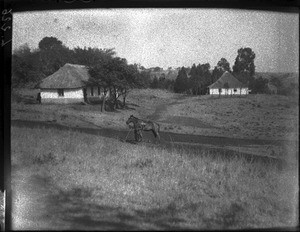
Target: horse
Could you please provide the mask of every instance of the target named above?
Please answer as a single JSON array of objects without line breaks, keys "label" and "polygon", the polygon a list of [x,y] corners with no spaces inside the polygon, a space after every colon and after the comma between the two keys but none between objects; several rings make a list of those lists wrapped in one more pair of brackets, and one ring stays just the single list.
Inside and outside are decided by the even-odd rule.
[{"label": "horse", "polygon": [[134,128],[135,136],[136,141],[138,142],[142,141],[142,131],[152,131],[154,135],[154,137],[159,139],[160,141],[160,136],[159,134],[160,130],[160,126],[158,123],[148,120],[143,120],[133,116],[134,115],[131,115],[126,122],[127,125],[132,128],[129,124],[132,123]]}]

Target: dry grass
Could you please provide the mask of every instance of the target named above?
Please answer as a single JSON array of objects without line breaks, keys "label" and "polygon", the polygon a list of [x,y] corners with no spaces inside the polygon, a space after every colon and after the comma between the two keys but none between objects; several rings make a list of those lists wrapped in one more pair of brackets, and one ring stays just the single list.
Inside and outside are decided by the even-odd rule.
[{"label": "dry grass", "polygon": [[196,119],[213,128],[207,129],[196,123],[193,127],[184,125],[183,131],[190,133],[194,131],[199,134],[214,135],[244,138],[273,139],[293,139],[297,138],[298,134],[297,128],[299,115],[298,112],[299,107],[297,99],[291,99],[285,96],[273,95],[249,95],[246,97],[225,97],[221,98],[209,96],[202,96],[189,99],[185,99],[168,107],[168,110],[162,115],[162,119],[169,119],[173,117],[187,117],[192,119]]},{"label": "dry grass", "polygon": [[127,230],[152,229],[230,229],[253,228],[284,227],[297,225],[298,195],[298,169],[279,170],[271,164],[263,164],[255,161],[251,163],[239,158],[229,159],[213,158],[209,152],[195,153],[184,150],[166,150],[155,147],[151,148],[124,143],[117,140],[75,132],[52,129],[28,129],[12,127],[11,136],[12,159],[13,217],[14,229],[89,229],[106,230],[110,229]]},{"label": "dry grass", "polygon": [[[298,100],[294,97],[290,98],[285,96],[275,95],[249,95],[245,97],[221,97],[203,96],[189,97],[185,95],[176,94],[162,90],[144,89],[140,90],[136,89],[131,91],[127,99],[128,107],[127,109],[120,110],[116,113],[112,112],[100,112],[100,105],[47,105],[25,104],[26,100],[20,102],[16,102],[16,97],[13,97],[12,108],[12,119],[32,120],[43,121],[52,121],[59,124],[82,127],[101,127],[119,129],[126,129],[125,121],[132,114],[138,117],[152,119],[159,122],[163,131],[175,132],[185,134],[193,134],[230,137],[265,139],[298,139],[298,130],[299,107]],[[13,95],[25,99],[34,99],[35,91],[20,89]]]}]

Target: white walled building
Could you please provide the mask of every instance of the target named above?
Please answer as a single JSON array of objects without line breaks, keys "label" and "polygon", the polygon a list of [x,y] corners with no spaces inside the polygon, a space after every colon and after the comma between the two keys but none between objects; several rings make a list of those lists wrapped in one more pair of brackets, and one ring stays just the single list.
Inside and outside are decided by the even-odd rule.
[{"label": "white walled building", "polygon": [[[102,98],[104,95],[104,89],[99,86],[90,86],[86,84],[89,79],[89,74],[86,66],[80,65],[76,65],[67,63],[57,71],[51,75],[42,80],[43,81],[39,84],[41,100],[41,103],[75,103],[86,102],[87,98],[96,97]],[[109,92],[107,92],[105,97],[109,97]]]},{"label": "white walled building", "polygon": [[226,71],[223,74],[217,81],[209,86],[208,85],[209,90],[209,94],[214,95],[245,95],[249,94],[249,90],[247,86],[238,80],[230,73]]}]

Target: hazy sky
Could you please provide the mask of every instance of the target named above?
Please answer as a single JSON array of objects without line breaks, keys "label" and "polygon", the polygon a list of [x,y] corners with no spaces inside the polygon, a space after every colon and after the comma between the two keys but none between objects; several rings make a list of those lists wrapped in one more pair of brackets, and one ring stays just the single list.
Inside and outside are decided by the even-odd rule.
[{"label": "hazy sky", "polygon": [[288,13],[242,10],[210,9],[106,9],[92,10],[56,11],[26,12],[13,14],[13,50],[26,42],[32,48],[37,48],[40,40],[45,37],[53,36],[61,40],[68,48],[81,47],[115,48],[117,55],[127,59],[129,63],[139,63],[147,68],[158,66],[165,68],[169,67],[190,66],[194,63],[209,63],[213,68],[223,56],[229,61],[231,68],[234,63],[239,47],[250,47],[256,54],[255,62],[256,71],[285,72],[294,72],[299,70],[299,15],[295,13]]}]

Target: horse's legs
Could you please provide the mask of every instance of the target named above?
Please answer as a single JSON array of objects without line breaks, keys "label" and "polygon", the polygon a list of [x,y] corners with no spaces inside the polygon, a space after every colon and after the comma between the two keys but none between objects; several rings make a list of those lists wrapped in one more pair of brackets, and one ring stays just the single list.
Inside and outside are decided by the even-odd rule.
[{"label": "horse's legs", "polygon": [[159,141],[160,139],[160,133],[159,135],[160,130],[160,126],[161,125],[157,124],[157,129],[156,134],[157,134]]},{"label": "horse's legs", "polygon": [[135,140],[138,142],[142,141],[142,135],[141,130],[135,130]]},{"label": "horse's legs", "polygon": [[142,135],[142,130],[139,130],[139,142],[141,142],[143,138]]},{"label": "horse's legs", "polygon": [[160,141],[160,137],[159,132],[154,130],[153,128],[152,131],[154,135],[154,137],[159,139]]},{"label": "horse's legs", "polygon": [[134,130],[134,133],[136,142],[138,142],[138,134],[137,130]]},{"label": "horse's legs", "polygon": [[157,133],[157,136],[160,141],[160,136],[158,131]]}]

